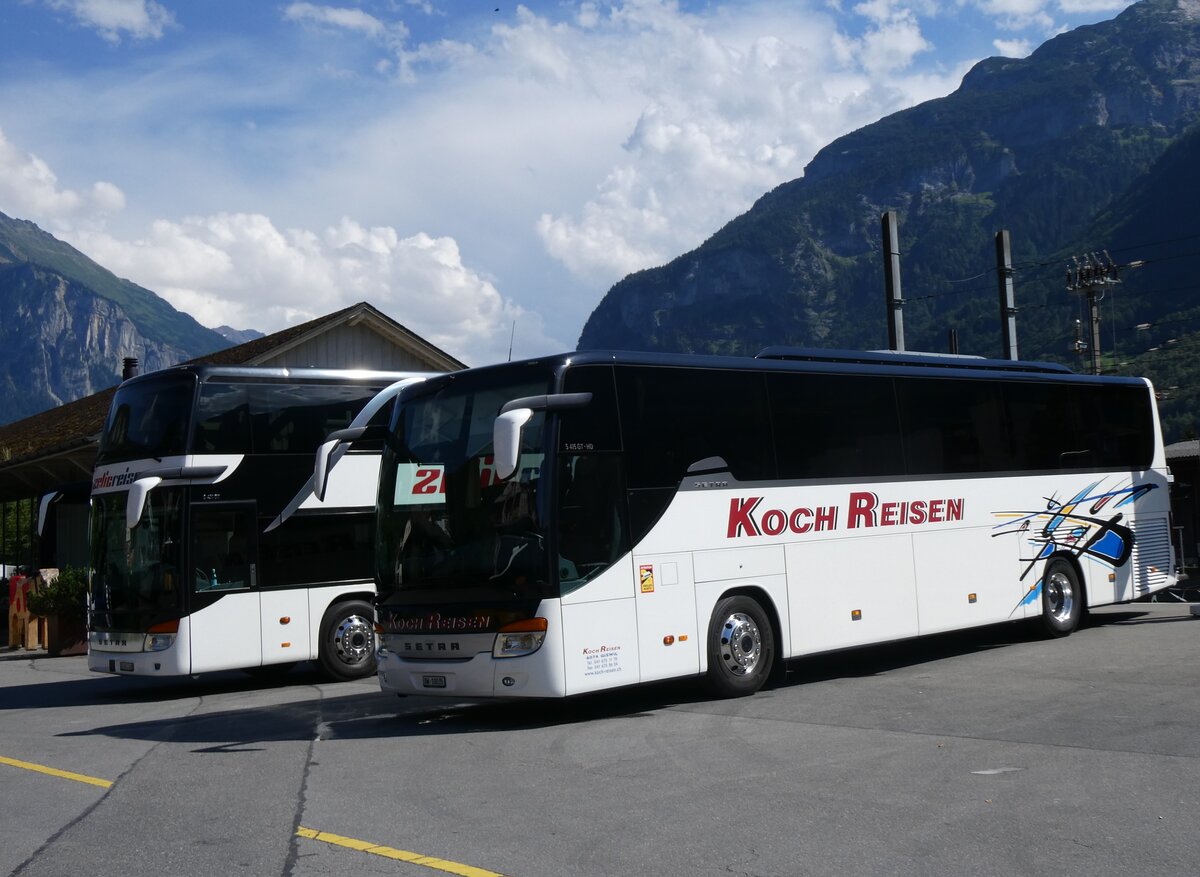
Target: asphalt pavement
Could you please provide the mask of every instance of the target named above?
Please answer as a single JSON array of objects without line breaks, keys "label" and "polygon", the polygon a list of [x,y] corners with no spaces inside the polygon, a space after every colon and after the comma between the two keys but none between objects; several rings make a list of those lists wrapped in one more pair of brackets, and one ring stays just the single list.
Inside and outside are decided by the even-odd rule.
[{"label": "asphalt pavement", "polygon": [[327,684],[305,666],[274,682],[232,672],[170,682],[89,674],[84,657],[0,656],[0,875],[278,874],[293,877],[343,873],[536,877],[583,875],[1088,875],[1194,875],[1200,872],[1200,620],[1189,605],[1158,603],[1104,608],[1066,639],[1044,639],[1024,625],[1008,625],[803,659],[790,665],[786,680],[748,698],[714,701],[689,682],[660,685],[566,701],[472,703],[384,696],[373,681]]}]

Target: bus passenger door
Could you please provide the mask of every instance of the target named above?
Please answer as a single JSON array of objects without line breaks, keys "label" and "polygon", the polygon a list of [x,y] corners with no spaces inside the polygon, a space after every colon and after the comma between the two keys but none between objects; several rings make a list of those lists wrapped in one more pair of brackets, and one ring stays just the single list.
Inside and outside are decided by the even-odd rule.
[{"label": "bus passenger door", "polygon": [[260,666],[263,660],[259,597],[256,528],[256,502],[214,502],[192,504],[190,526],[192,607],[191,618],[191,660],[193,673]]},{"label": "bus passenger door", "polygon": [[697,630],[694,575],[692,553],[684,553],[634,556],[634,565],[636,576],[635,591],[642,682],[699,673],[699,651],[702,639]]}]

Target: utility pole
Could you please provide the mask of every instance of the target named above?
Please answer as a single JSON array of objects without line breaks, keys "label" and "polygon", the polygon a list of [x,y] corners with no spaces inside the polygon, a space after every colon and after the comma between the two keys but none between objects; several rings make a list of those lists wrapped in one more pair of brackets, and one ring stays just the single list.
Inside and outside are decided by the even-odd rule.
[{"label": "utility pole", "polygon": [[1100,374],[1100,325],[1099,303],[1104,297],[1097,292],[1102,287],[1121,282],[1120,270],[1140,267],[1145,264],[1142,259],[1122,265],[1116,265],[1105,249],[1101,254],[1090,253],[1080,257],[1072,256],[1072,265],[1066,271],[1066,287],[1068,291],[1086,293],[1089,308],[1090,324],[1089,346],[1091,357],[1091,374]]},{"label": "utility pole", "polygon": [[1016,331],[1016,312],[1010,235],[1007,230],[1000,230],[995,236],[1000,316],[1002,332],[1003,357],[1014,361],[1019,359]]},{"label": "utility pole", "polygon": [[901,286],[898,235],[898,222],[896,212],[888,210],[881,217],[885,282],[885,304],[887,311],[889,350],[903,352],[905,348],[902,310],[903,302]]}]

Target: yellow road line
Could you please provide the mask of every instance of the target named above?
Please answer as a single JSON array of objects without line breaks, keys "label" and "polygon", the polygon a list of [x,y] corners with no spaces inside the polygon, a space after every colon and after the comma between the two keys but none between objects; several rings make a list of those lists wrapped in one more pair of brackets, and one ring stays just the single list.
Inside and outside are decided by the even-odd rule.
[{"label": "yellow road line", "polygon": [[58,777],[105,788],[110,788],[114,784],[110,781],[86,775],[60,770],[46,766],[0,756],[0,763],[23,769],[42,773]]},{"label": "yellow road line", "polygon": [[300,827],[297,832],[298,836],[352,849],[383,857],[407,862],[465,877],[504,877],[497,872],[413,852],[398,849],[321,831]]}]

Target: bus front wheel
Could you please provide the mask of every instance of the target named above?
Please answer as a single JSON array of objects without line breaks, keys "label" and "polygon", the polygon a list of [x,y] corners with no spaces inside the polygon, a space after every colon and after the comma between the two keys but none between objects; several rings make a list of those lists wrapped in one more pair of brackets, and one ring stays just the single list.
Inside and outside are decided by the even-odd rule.
[{"label": "bus front wheel", "polygon": [[333,605],[326,613],[322,623],[318,657],[318,664],[325,675],[336,681],[359,679],[376,673],[376,640],[374,630],[374,611],[372,605],[359,599]]},{"label": "bus front wheel", "polygon": [[721,599],[713,612],[708,631],[708,666],[706,684],[711,693],[720,697],[736,697],[752,694],[761,688],[770,674],[775,657],[775,648],[773,632],[769,619],[759,603],[747,596],[736,595]]},{"label": "bus front wheel", "polygon": [[1043,576],[1042,591],[1042,621],[1044,629],[1050,636],[1059,637],[1068,635],[1079,627],[1083,609],[1083,593],[1077,572],[1072,564],[1063,560],[1051,560],[1047,565]]}]

